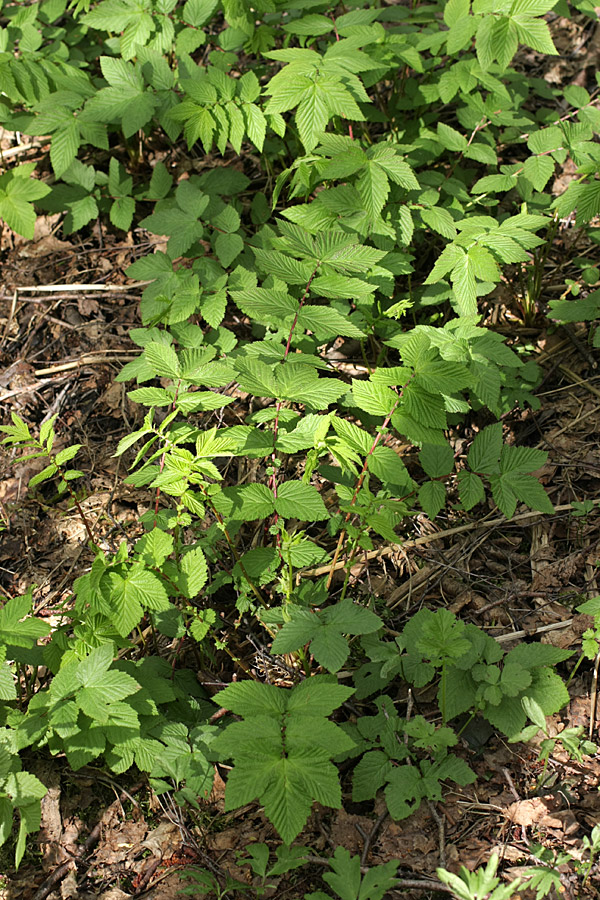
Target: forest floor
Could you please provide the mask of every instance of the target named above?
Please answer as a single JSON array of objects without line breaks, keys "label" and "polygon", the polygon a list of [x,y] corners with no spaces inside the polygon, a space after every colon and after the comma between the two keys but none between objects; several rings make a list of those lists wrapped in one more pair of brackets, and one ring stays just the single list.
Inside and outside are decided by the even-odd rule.
[{"label": "forest floor", "polygon": [[[581,653],[581,635],[591,622],[573,608],[599,593],[600,525],[597,508],[576,517],[571,502],[597,501],[600,483],[600,370],[584,326],[558,328],[541,314],[525,327],[506,283],[487,299],[486,323],[528,348],[544,372],[539,409],[513,412],[503,420],[513,441],[547,450],[550,456],[540,476],[557,511],[551,516],[528,512],[507,521],[493,508],[456,526],[451,514],[433,524],[421,516],[404,544],[356,564],[352,572],[354,597],[367,595],[389,610],[391,626],[398,629],[421,605],[444,606],[499,638],[507,649],[532,636],[573,652],[572,666]],[[122,364],[136,353],[127,333],[137,324],[141,287],[130,286],[124,270],[138,257],[162,247],[140,228],[124,237],[96,227],[83,236],[58,237],[59,217],[41,217],[32,243],[4,230],[0,248],[3,270],[0,304],[0,404],[4,418],[13,410],[37,426],[56,413],[60,441],[83,444],[80,467],[86,471],[83,505],[101,546],[114,550],[121,539],[138,537],[140,515],[151,505],[148,493],[123,485],[124,467],[114,455],[119,439],[139,426],[143,411],[127,399],[127,387],[113,381]],[[184,869],[198,865],[252,884],[252,874],[235,854],[256,841],[276,845],[276,833],[255,805],[224,814],[222,779],[217,775],[213,793],[200,812],[184,813],[170,801],[153,796],[146,783],[88,767],[73,774],[63,758],[49,758],[26,765],[50,787],[43,804],[42,832],[34,839],[17,874],[10,868],[11,846],[0,851],[0,898],[31,900],[101,897],[105,900],[143,896],[164,900],[176,896]],[[535,744],[509,744],[488,728],[463,733],[478,782],[450,792],[434,808],[425,804],[408,821],[382,820],[383,804],[348,804],[340,811],[316,808],[298,842],[325,854],[342,845],[370,866],[399,858],[402,878],[432,877],[442,858],[450,870],[484,864],[495,849],[504,864],[503,877],[515,877],[531,860],[527,846],[534,842],[581,859],[583,834],[600,821],[600,754],[577,763],[559,750],[551,757],[543,787],[538,787],[542,770]],[[52,621],[69,597],[73,582],[93,562],[82,524],[67,500],[44,505],[27,490],[28,479],[41,467],[36,460],[13,465],[9,451],[0,455],[0,586],[7,595],[16,596],[34,584],[35,613]],[[569,684],[571,703],[549,721],[550,735],[581,725],[585,736],[598,740],[597,661],[584,661]],[[544,273],[543,301],[559,298],[567,278],[579,276],[573,257],[584,257],[600,267],[600,247],[564,226],[558,233]],[[309,866],[272,881],[264,896],[293,900],[320,886],[318,867]],[[544,76],[581,82],[581,73],[598,68],[599,47],[593,39],[583,46],[571,69]],[[564,898],[600,897],[592,878],[582,894],[571,861],[559,863]],[[232,679],[228,657],[210,671],[198,671],[199,681],[222,683]],[[187,159],[181,154],[179,175],[211,165],[210,158]],[[248,666],[259,666],[256,645],[239,635]],[[242,398],[229,409],[242,422],[246,412]],[[458,451],[468,438],[457,432],[453,437]],[[429,703],[427,692],[417,700],[426,715]],[[569,47],[575,46],[573,35],[564,33]],[[177,664],[196,665],[184,656]]]}]

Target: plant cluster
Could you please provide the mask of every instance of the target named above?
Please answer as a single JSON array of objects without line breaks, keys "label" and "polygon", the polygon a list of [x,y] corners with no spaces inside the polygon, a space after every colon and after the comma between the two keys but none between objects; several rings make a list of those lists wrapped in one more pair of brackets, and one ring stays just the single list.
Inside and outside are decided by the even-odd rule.
[{"label": "plant cluster", "polygon": [[[44,0],[0,5],[0,122],[49,146],[49,167],[37,178],[30,163],[8,167],[0,177],[0,214],[9,227],[31,239],[37,211],[62,214],[65,235],[99,219],[107,229],[141,228],[165,238],[164,250],[135,260],[126,274],[147,282],[131,338],[141,352],[117,376],[144,411],[141,427],[123,437],[116,451],[130,462],[126,484],[152,494],[138,533],[113,552],[100,549],[78,499],[83,470],[69,468],[79,445],[54,452],[55,420],[35,432],[19,415],[2,427],[6,443],[48,463],[29,485],[55,489],[81,512],[95,557],[52,631],[32,613],[32,596],[9,600],[0,612],[0,841],[8,837],[15,808],[21,819],[16,862],[23,856],[25,835],[38,827],[41,783],[20,769],[18,753],[26,748],[64,755],[73,769],[97,761],[120,774],[133,766],[148,774],[151,786],[193,806],[210,791],[215,761],[232,761],[224,802],[229,810],[258,799],[283,841],[290,843],[302,831],[314,802],[340,808],[343,788],[336,762],[355,758],[351,792],[358,803],[383,790],[390,816],[404,819],[425,799],[440,799],[445,781],[467,784],[475,777],[457,747],[456,717],[481,715],[510,739],[521,733],[530,717],[537,731],[569,698],[556,667],[569,653],[533,643],[505,652],[496,641],[446,610],[420,610],[395,634],[386,619],[353,596],[349,572],[358,555],[383,543],[397,544],[415,516],[463,515],[489,501],[510,518],[519,504],[551,514],[551,501],[536,476],[547,454],[507,442],[500,419],[517,405],[534,405],[541,372],[518,341],[510,342],[483,321],[497,285],[512,272],[514,310],[525,321],[545,312],[557,321],[592,321],[598,316],[600,290],[578,297],[573,284],[549,310],[542,308],[540,272],[559,224],[568,216],[597,239],[590,222],[600,211],[599,108],[584,87],[559,88],[523,74],[514,58],[520,44],[542,55],[555,54],[546,13],[597,15],[586,0],[452,0],[412,6],[272,0]],[[211,722],[215,707],[188,671],[160,658],[156,636],[191,644],[199,654],[227,653],[236,661],[235,640],[217,615],[216,598],[227,598],[229,618],[249,616],[290,664],[296,682],[291,689],[247,680],[228,685],[214,700],[236,718]],[[342,898],[380,898],[395,879],[395,865],[361,878],[359,864],[339,850],[324,881]],[[442,724],[399,713],[394,687],[435,683]],[[180,153],[223,158],[224,165],[193,166],[177,180],[170,159]],[[458,896],[483,896],[493,889],[494,866],[479,881],[449,880]],[[568,157],[579,174],[556,200],[547,185]],[[448,431],[464,422],[475,434],[466,456],[457,456]],[[342,723],[340,712],[353,696],[366,714]],[[248,396],[244,421],[228,417],[228,405]],[[231,484],[231,460],[257,477]],[[270,878],[266,856],[254,871]],[[583,282],[597,277],[584,259]],[[340,567],[345,576],[339,589],[331,584]]]}]

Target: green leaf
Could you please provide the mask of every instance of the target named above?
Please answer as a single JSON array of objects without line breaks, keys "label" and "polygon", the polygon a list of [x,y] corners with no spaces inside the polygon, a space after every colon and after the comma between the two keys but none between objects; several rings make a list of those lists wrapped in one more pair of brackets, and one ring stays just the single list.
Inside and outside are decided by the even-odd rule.
[{"label": "green leaf", "polygon": [[468,511],[474,507],[477,503],[482,502],[485,498],[485,489],[481,479],[477,474],[462,470],[458,476],[458,486],[460,501],[464,509]]},{"label": "green leaf", "polygon": [[[390,447],[385,447],[378,445],[369,456],[367,461],[368,469],[387,486],[393,489],[394,494],[407,495],[413,492],[415,485],[398,453]],[[367,446],[366,450],[360,452],[369,453],[371,447]]]},{"label": "green leaf", "polygon": [[144,357],[149,365],[158,376],[168,377],[174,379],[178,379],[180,374],[180,368],[176,352],[173,347],[167,344],[152,341],[144,346]]},{"label": "green leaf", "polygon": [[367,381],[356,379],[352,379],[352,394],[354,403],[363,411],[373,415],[384,416],[388,416],[398,401],[398,396],[387,387]]},{"label": "green leaf", "polygon": [[440,481],[428,481],[420,486],[418,494],[419,502],[430,519],[434,519],[445,505],[446,501],[446,488]]},{"label": "green leaf", "polygon": [[465,150],[467,146],[467,138],[455,129],[444,123],[438,121],[437,128],[438,138],[445,148],[453,152],[459,152]]},{"label": "green leaf", "polygon": [[348,643],[342,634],[363,634],[377,631],[381,626],[381,619],[370,611],[347,599],[319,613],[313,612],[303,608],[293,608],[291,612],[291,620],[285,623],[273,642],[272,650],[276,653],[284,653],[296,651],[305,644],[310,643],[310,650],[317,662],[332,672],[338,672],[349,655]]},{"label": "green leaf", "polygon": [[321,497],[316,488],[312,485],[294,481],[287,481],[278,488],[274,504],[276,512],[284,518],[297,518],[303,521],[316,521],[328,518],[329,514]]},{"label": "green leaf", "polygon": [[57,466],[61,466],[75,457],[77,453],[81,446],[80,444],[76,444],[69,447],[65,448],[57,453],[54,459]]},{"label": "green leaf", "polygon": [[55,132],[52,138],[50,153],[51,162],[56,177],[60,178],[69,167],[76,157],[80,142],[80,136],[79,127],[76,121],[71,119],[70,123],[67,123]]},{"label": "green leaf", "polygon": [[489,478],[493,498],[498,507],[507,518],[511,518],[515,514],[517,503],[517,498],[507,479],[500,476],[493,475]]},{"label": "green leaf", "polygon": [[474,257],[469,253],[463,254],[452,270],[451,276],[453,285],[457,311],[462,316],[472,316],[477,314],[477,300]]},{"label": "green leaf", "polygon": [[554,513],[554,508],[548,496],[540,482],[533,476],[520,473],[511,473],[501,475],[502,483],[510,488],[516,498],[531,508],[549,514]]},{"label": "green leaf", "polygon": [[135,544],[135,556],[149,566],[153,566],[160,568],[164,562],[173,552],[174,542],[172,535],[165,532],[160,529],[155,527],[152,531],[142,536]]},{"label": "green leaf", "polygon": [[231,291],[231,297],[239,308],[246,314],[261,324],[276,325],[287,316],[294,316],[298,311],[299,305],[297,300],[289,295],[286,291],[278,291],[271,289],[255,288],[250,290],[238,291]]},{"label": "green leaf", "polygon": [[[342,803],[337,770],[328,760],[334,755],[352,747],[353,743],[339,727],[324,719],[353,692],[313,677],[289,691],[258,683],[231,685],[218,695],[218,702],[245,716],[245,721],[232,723],[210,744],[222,758],[233,758],[235,765],[228,777],[225,804],[227,810],[234,809],[258,797],[269,819],[286,842],[291,842],[305,824],[313,799],[327,806],[339,807]],[[261,742],[256,742],[256,733],[261,734]]]},{"label": "green leaf", "polygon": [[186,597],[190,599],[194,599],[205,585],[208,578],[208,570],[206,560],[203,552],[200,547],[196,547],[182,554],[180,565],[180,575],[178,581],[178,585],[181,589]]},{"label": "green leaf", "polygon": [[493,31],[493,37],[494,53],[500,67],[504,69],[508,67],[518,48],[518,32],[516,27],[511,19],[504,16],[500,16],[495,20]]},{"label": "green leaf", "polygon": [[523,168],[523,174],[532,184],[537,191],[543,191],[548,181],[554,173],[554,161],[548,156],[532,156],[527,159]]},{"label": "green leaf", "polygon": [[374,161],[368,161],[365,166],[356,184],[363,206],[371,220],[376,219],[380,214],[386,202],[389,192],[389,180],[385,170]]},{"label": "green leaf", "polygon": [[277,687],[256,682],[244,681],[246,682],[233,683],[218,693],[219,703],[222,707],[229,710],[238,715],[250,717],[264,715],[277,717],[286,710],[286,693]]},{"label": "green leaf", "polygon": [[458,659],[470,650],[471,645],[464,635],[465,626],[448,609],[439,609],[425,621],[421,629],[421,636],[417,643],[417,650],[437,665],[452,659]]},{"label": "green leaf", "polygon": [[50,634],[50,624],[31,616],[32,606],[32,598],[30,592],[24,596],[9,598],[0,610],[0,642],[6,644],[19,647],[32,647],[38,639]]},{"label": "green leaf", "polygon": [[220,263],[226,268],[230,266],[232,262],[236,259],[243,250],[243,239],[238,233],[230,234],[218,233],[215,243],[215,251]]},{"label": "green leaf", "polygon": [[12,701],[17,699],[16,684],[12,669],[6,663],[7,648],[4,646],[0,646],[0,700]]},{"label": "green leaf", "polygon": [[145,608],[155,611],[162,611],[168,609],[170,605],[164,586],[157,576],[140,564],[134,564],[124,577],[113,571],[109,572],[105,577],[109,601],[114,611],[114,624],[118,632],[125,638],[137,625],[141,619]]},{"label": "green leaf", "polygon": [[12,230],[29,240],[33,240],[36,215],[32,205],[24,200],[17,197],[12,197],[4,192],[0,191],[0,216]]},{"label": "green leaf", "polygon": [[421,465],[426,473],[432,478],[439,478],[450,474],[454,469],[454,454],[451,447],[447,444],[443,445],[431,445],[425,444],[419,454],[419,458]]},{"label": "green leaf", "polygon": [[58,470],[56,463],[52,462],[40,472],[33,476],[29,481],[29,487],[32,488],[54,476]]},{"label": "green leaf", "polygon": [[195,28],[200,28],[207,23],[216,11],[218,4],[218,0],[187,0],[183,8],[183,20]]},{"label": "green leaf", "polygon": [[313,331],[319,340],[340,336],[351,337],[360,340],[365,337],[365,333],[335,309],[331,308],[305,305],[299,313],[297,322],[298,328]]},{"label": "green leaf", "polygon": [[504,445],[502,449],[500,463],[500,469],[502,473],[530,473],[542,467],[548,458],[548,452],[527,447],[520,447],[512,445]]},{"label": "green leaf", "polygon": [[378,790],[386,784],[392,772],[392,764],[387,754],[380,751],[372,751],[364,753],[354,770],[353,781],[352,799],[356,802],[360,802],[374,798]]},{"label": "green leaf", "polygon": [[557,56],[558,52],[553,42],[547,22],[540,19],[535,19],[528,15],[519,11],[516,15],[512,15],[512,21],[515,26],[519,41],[540,53]]},{"label": "green leaf", "polygon": [[448,239],[453,239],[457,233],[453,218],[448,210],[440,207],[432,207],[431,209],[421,209],[421,217],[426,224],[432,229]]},{"label": "green leaf", "polygon": [[111,207],[109,216],[112,223],[116,227],[127,232],[130,229],[135,211],[135,200],[131,197],[121,197],[115,199]]},{"label": "green leaf", "polygon": [[289,33],[294,34],[308,36],[319,36],[331,32],[335,26],[332,20],[323,15],[313,14],[308,14],[283,26],[283,30]]},{"label": "green leaf", "polygon": [[484,428],[475,438],[467,456],[467,461],[470,469],[477,473],[494,474],[499,473],[499,463],[502,450],[502,427],[501,422]]}]

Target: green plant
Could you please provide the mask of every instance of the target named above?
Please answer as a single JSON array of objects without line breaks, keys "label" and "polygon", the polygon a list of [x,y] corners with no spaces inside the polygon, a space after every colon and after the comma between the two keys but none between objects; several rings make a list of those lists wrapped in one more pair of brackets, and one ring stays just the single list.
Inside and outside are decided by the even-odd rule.
[{"label": "green plant", "polygon": [[[364,876],[361,875],[360,860],[359,856],[353,856],[344,848],[338,847],[329,862],[332,871],[324,874],[323,879],[334,892],[340,900],[382,900],[383,896],[396,884],[396,871],[398,867],[398,860],[393,860],[388,863],[370,868]],[[331,895],[321,891],[305,894],[304,900],[331,900]]]},{"label": "green plant", "polygon": [[458,876],[442,868],[436,870],[439,879],[450,887],[453,894],[461,900],[501,900],[505,900],[517,892],[521,884],[520,879],[515,879],[508,884],[501,884],[500,879],[496,874],[499,860],[498,855],[493,853],[486,866],[471,872],[462,866]]},{"label": "green plant", "polygon": [[577,611],[594,617],[594,622],[593,626],[585,631],[582,636],[582,654],[581,659],[586,658],[590,660],[594,660],[600,650],[600,597],[595,597],[581,604],[577,607]]},{"label": "green plant", "polygon": [[523,698],[536,702],[546,716],[558,711],[567,701],[568,695],[561,678],[552,667],[570,656],[571,652],[540,644],[522,644],[505,654],[501,645],[476,626],[459,621],[449,610],[441,609],[434,612],[424,609],[413,615],[396,641],[383,641],[376,636],[362,639],[365,651],[371,662],[356,672],[357,692],[359,696],[368,696],[392,680],[398,674],[418,688],[429,684],[439,672],[438,701],[445,723],[468,711],[479,712],[493,725],[509,737],[519,732],[525,725],[527,717],[523,704]]},{"label": "green plant", "polygon": [[554,851],[539,844],[535,844],[530,847],[531,855],[540,861],[541,865],[536,867],[525,869],[524,876],[523,889],[536,890],[536,900],[540,900],[554,890],[560,892],[564,890],[561,873],[566,865],[582,876],[582,887],[585,887],[600,850],[600,828],[596,825],[592,830],[590,837],[584,836],[582,842],[582,848],[588,855],[587,859],[578,859],[568,852]]},{"label": "green plant", "polygon": [[41,816],[41,799],[46,795],[46,788],[33,773],[22,770],[21,761],[7,730],[3,729],[0,738],[0,837],[3,844],[11,833],[14,812],[18,813],[20,822],[15,849],[15,866],[19,866],[25,851],[27,835],[39,829]]},{"label": "green plant", "polygon": [[238,862],[241,864],[248,863],[254,874],[260,879],[260,884],[252,886],[256,896],[260,897],[273,888],[277,887],[277,884],[269,884],[268,879],[277,877],[306,864],[306,859],[309,849],[305,847],[291,847],[286,844],[279,846],[276,850],[276,861],[269,866],[270,851],[267,845],[259,843],[246,845],[246,854],[238,853]]},{"label": "green plant", "polygon": [[513,741],[522,740],[527,741],[542,731],[546,737],[541,741],[539,751],[539,761],[544,763],[543,770],[538,779],[538,788],[543,787],[550,758],[558,742],[562,747],[572,759],[582,762],[584,755],[595,754],[597,750],[596,744],[588,740],[582,739],[583,730],[582,726],[566,728],[554,737],[550,738],[546,723],[546,716],[538,702],[530,696],[525,696],[520,699],[524,710],[533,724],[527,727],[509,740]]},{"label": "green plant", "polygon": [[400,719],[390,698],[382,694],[376,699],[377,714],[373,716],[362,716],[349,732],[358,745],[353,754],[361,753],[361,757],[354,771],[352,797],[358,802],[374,798],[378,791],[384,786],[387,807],[391,816],[397,820],[406,818],[418,809],[422,800],[442,800],[441,783],[447,780],[464,785],[474,782],[475,775],[466,763],[449,750],[459,742],[455,733],[448,727],[437,728],[420,715],[408,720]]},{"label": "green plant", "polygon": [[191,867],[185,869],[180,876],[180,880],[191,882],[177,890],[177,895],[204,896],[211,894],[218,900],[231,896],[235,896],[234,892],[241,895],[252,892],[252,887],[226,874],[223,876],[224,883],[223,887],[214,873],[206,869]]},{"label": "green plant", "polygon": [[[383,788],[391,815],[403,819],[425,799],[439,799],[445,779],[465,784],[474,778],[447,723],[479,713],[510,738],[523,731],[529,714],[536,727],[569,700],[557,667],[570,654],[547,645],[525,644],[506,653],[493,638],[444,609],[411,614],[400,635],[389,634],[388,621],[358,602],[351,578],[353,563],[382,544],[400,544],[416,515],[464,517],[490,499],[510,519],[519,504],[549,514],[553,505],[534,473],[547,461],[544,451],[513,445],[501,421],[517,406],[535,405],[541,374],[516,335],[505,337],[482,323],[499,283],[523,279],[513,293],[525,320],[542,313],[541,273],[563,219],[576,211],[576,227],[586,226],[600,211],[597,99],[580,86],[554,87],[510,66],[520,43],[543,55],[556,53],[545,17],[553,0],[469,0],[381,7],[319,3],[300,9],[282,0],[72,0],[45,0],[38,4],[3,3],[0,36],[0,120],[4,128],[45,139],[50,151],[39,167],[5,165],[0,180],[0,214],[10,228],[31,239],[36,210],[61,214],[64,234],[83,231],[97,218],[104,229],[142,229],[168,239],[162,251],[136,259],[126,274],[146,282],[140,307],[141,325],[129,334],[140,351],[116,379],[136,383],[127,396],[146,410],[141,427],[123,436],[115,452],[129,463],[127,484],[152,496],[135,533],[114,552],[100,550],[72,483],[87,473],[68,467],[80,445],[54,452],[56,416],[36,431],[17,415],[3,429],[5,445],[47,462],[29,486],[56,483],[58,504],[70,498],[85,525],[95,559],[78,579],[53,631],[31,614],[31,597],[10,599],[0,612],[0,710],[12,767],[18,750],[63,752],[72,768],[95,761],[119,773],[137,765],[155,790],[196,806],[210,790],[214,760],[233,760],[225,797],[228,810],[258,798],[284,841],[297,837],[315,800],[337,809],[343,800],[335,760],[355,756],[354,800],[370,800]],[[236,628],[248,619],[289,667],[292,689],[245,681],[229,685],[215,700],[244,721],[210,723],[214,709],[190,672],[161,649],[161,635],[202,655],[221,653],[243,668]],[[342,900],[381,897],[393,880],[394,866],[373,868],[361,881],[359,860],[339,849],[325,880]],[[549,315],[560,322],[596,320],[600,292],[586,293],[594,273],[584,254],[567,298],[549,304]],[[385,690],[403,680],[418,689],[436,681],[441,728],[421,716],[401,718]],[[511,895],[498,885],[493,860],[485,872],[453,879],[462,897]],[[266,849],[253,849],[250,864],[264,883],[295,858],[280,851],[271,869]],[[343,720],[352,690],[335,683],[344,666],[354,678],[356,696],[370,707],[351,727]],[[547,185],[568,158],[578,173],[563,196],[554,198]],[[196,892],[239,890],[209,873],[197,873]],[[464,458],[450,436],[463,426],[475,435]],[[35,818],[23,812],[17,858]],[[241,394],[249,399],[238,420],[225,415]],[[596,631],[585,636],[584,653],[597,652]],[[578,733],[563,733],[562,741],[578,754]],[[171,162],[201,152],[184,172]],[[231,462],[253,477],[232,481]],[[333,578],[344,569],[339,594]]]},{"label": "green plant", "polygon": [[30,177],[35,169],[35,163],[24,163],[0,175],[0,217],[7,225],[18,233],[29,239],[33,239],[36,216],[33,201],[40,200],[50,192],[49,187],[41,182]]}]

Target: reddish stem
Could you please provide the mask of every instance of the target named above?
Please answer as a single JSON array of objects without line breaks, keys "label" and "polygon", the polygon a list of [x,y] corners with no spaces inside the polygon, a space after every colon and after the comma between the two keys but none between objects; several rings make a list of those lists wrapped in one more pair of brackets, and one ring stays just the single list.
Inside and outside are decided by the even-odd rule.
[{"label": "reddish stem", "polygon": [[[289,332],[284,354],[283,361],[286,360],[289,354],[292,338],[298,321],[299,315],[307,298],[313,280],[320,266],[320,262],[311,274],[301,299]],[[274,444],[276,443],[278,432],[279,415],[284,401],[278,400],[276,408],[276,415],[274,421]],[[276,469],[274,469],[269,481],[269,487],[272,491],[275,499],[277,499],[277,486]],[[275,466],[276,454],[274,449],[271,455],[273,466]],[[277,513],[275,520],[277,522]]]},{"label": "reddish stem", "polygon": [[367,473],[368,462],[379,443],[382,437],[384,431],[387,427],[402,398],[404,391],[414,376],[414,372],[406,383],[401,387],[396,400],[392,408],[386,417],[371,446],[365,458],[350,504],[350,508],[344,519],[344,526],[340,534],[327,579],[327,589],[329,589],[332,581],[337,561],[341,552],[346,531],[346,526],[352,515],[352,508],[355,504]]},{"label": "reddish stem", "polygon": [[[159,507],[160,487],[156,487],[156,491],[154,513],[154,518],[153,527],[157,527],[157,522]],[[174,410],[182,380],[179,380],[177,384],[173,401],[170,408],[171,412]],[[161,456],[159,467],[159,473],[162,473],[164,466],[166,454],[166,449]]]}]

